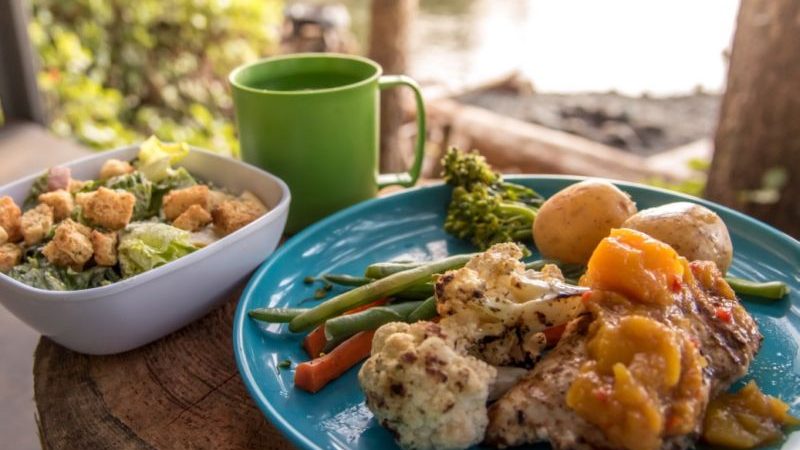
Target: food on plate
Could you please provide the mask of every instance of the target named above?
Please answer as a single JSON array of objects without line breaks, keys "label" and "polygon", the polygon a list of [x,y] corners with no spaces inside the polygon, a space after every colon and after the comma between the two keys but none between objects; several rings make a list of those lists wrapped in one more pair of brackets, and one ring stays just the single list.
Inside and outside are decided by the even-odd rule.
[{"label": "food on plate", "polygon": [[628,218],[621,227],[638,230],[672,246],[677,253],[691,261],[712,261],[716,264],[724,275],[732,262],[733,248],[727,227],[717,214],[705,207],[695,203],[687,202],[676,202],[642,210]]},{"label": "food on plate", "polygon": [[163,143],[152,137],[143,143],[134,161],[106,160],[95,180],[75,180],[67,167],[53,167],[35,180],[21,209],[9,196],[0,198],[0,272],[31,286],[51,290],[76,290],[104,286],[173,261],[217,240],[252,222],[268,210],[259,199],[247,191],[238,196],[198,180],[182,167],[172,167],[190,152],[187,145]]},{"label": "food on plate", "polygon": [[443,319],[439,322],[443,327],[453,330],[461,346],[468,352],[495,366],[504,366],[508,365],[530,367],[538,358],[548,343],[543,330],[569,322],[584,310],[579,295],[587,289],[565,284],[560,270],[552,265],[544,266],[541,271],[527,270],[521,261],[522,253],[516,243],[495,244],[488,250],[473,257],[464,268],[448,272],[438,278],[435,289],[438,314]]},{"label": "food on plate", "polygon": [[606,180],[589,179],[569,186],[547,199],[539,210],[536,220],[533,225],[533,235],[536,246],[543,257],[556,259],[568,263],[585,264],[600,241],[607,236],[611,229],[618,227],[636,212],[636,206],[629,195]]},{"label": "food on plate", "polygon": [[544,199],[530,188],[514,183],[504,181],[501,175],[493,171],[482,156],[475,152],[466,153],[450,147],[442,160],[443,170],[442,175],[446,183],[453,186],[453,190],[444,225],[445,231],[461,239],[468,240],[481,251],[496,243],[529,240],[531,236],[532,224],[536,218],[538,209]]},{"label": "food on plate", "polygon": [[[714,260],[687,260],[675,247],[639,230],[618,227],[650,216],[648,210],[636,216],[636,206],[626,194],[608,183],[589,180],[562,191],[542,206],[533,225],[536,243],[546,259],[527,263],[524,248],[512,242],[495,243],[482,253],[452,256],[433,262],[391,261],[370,264],[360,276],[327,273],[303,279],[306,284],[321,286],[312,296],[321,303],[309,308],[266,307],[248,311],[253,320],[287,324],[290,332],[306,332],[301,344],[312,360],[296,364],[293,387],[315,393],[366,358],[357,378],[377,422],[388,428],[404,448],[464,448],[478,444],[505,447],[547,441],[556,449],[662,450],[690,448],[700,439],[713,444],[751,448],[780,436],[783,427],[797,423],[783,402],[751,386],[734,395],[724,392],[746,373],[763,339],[755,323],[736,298],[735,292],[781,299],[788,287],[780,282],[759,283],[725,277]],[[461,212],[484,202],[505,208],[497,192],[496,177],[481,158],[449,151],[447,158],[454,195],[447,217],[464,219],[460,226],[475,245],[489,245],[495,233],[473,234],[493,226],[513,228],[518,222],[481,221]],[[548,252],[535,229],[549,220],[554,233],[575,232],[579,238],[602,229],[588,244],[589,256],[580,259]],[[683,235],[689,241],[703,235],[691,228],[707,225],[698,215],[685,219]],[[548,218],[546,206],[560,195],[565,205]],[[480,191],[480,196],[459,198],[459,187],[467,196]],[[577,196],[565,195],[582,187],[587,188]],[[462,186],[482,186],[469,192]],[[566,219],[576,215],[577,226]],[[570,203],[582,204],[571,211]],[[676,226],[665,220],[664,228]]]},{"label": "food on plate", "polygon": [[782,436],[782,426],[800,426],[800,420],[791,416],[788,412],[789,406],[785,403],[774,397],[764,394],[752,380],[742,389],[735,393],[723,393],[711,401],[706,412],[703,428],[703,437],[704,441],[716,446],[745,449],[758,447],[779,440]]},{"label": "food on plate", "polygon": [[[594,290],[583,299],[589,314],[572,322],[555,348],[545,356],[523,380],[490,407],[487,441],[496,445],[514,445],[545,440],[557,448],[608,448],[634,450],[675,449],[691,447],[702,429],[703,415],[709,401],[746,373],[762,339],[755,322],[740,304],[713,262],[689,262],[665,249],[666,245],[636,231],[620,229],[604,240],[590,260],[590,271],[582,283]],[[630,270],[618,271],[617,267],[630,265],[626,258],[637,258],[638,276]],[[665,280],[659,292],[653,291],[653,280]]]},{"label": "food on plate", "polygon": [[[702,434],[712,443],[731,433],[748,433],[760,443],[779,434],[782,426],[795,423],[780,400],[743,391],[747,400],[714,400],[746,372],[762,341],[756,323],[744,309],[712,261],[688,262],[666,244],[633,229],[614,229],[595,249],[580,287],[566,285],[557,266],[544,265],[539,272],[525,268],[518,245],[500,243],[472,257],[463,268],[450,270],[436,278],[435,294],[439,323],[398,321],[382,325],[375,333],[372,352],[358,374],[369,408],[405,448],[465,448],[482,442],[503,447],[548,440],[557,449],[583,449],[600,448],[634,450],[678,449],[691,447]],[[734,429],[722,427],[721,415],[738,418]],[[499,373],[512,376],[501,383]],[[402,263],[406,270],[418,266]]]},{"label": "food on plate", "polygon": [[[382,424],[394,432],[402,446],[414,448],[464,448],[482,441],[487,423],[487,402],[494,387],[498,371],[510,366],[530,367],[547,344],[544,330],[566,323],[584,311],[580,296],[586,289],[564,284],[559,270],[554,266],[547,266],[540,272],[526,269],[521,261],[522,252],[515,243],[494,245],[487,251],[471,258],[464,268],[444,273],[436,282],[436,307],[441,318],[438,324],[423,321],[409,325],[397,322],[387,324],[378,329],[370,357],[359,372],[359,380],[367,399],[367,404]],[[424,402],[428,408],[419,409]]]},{"label": "food on plate", "polygon": [[367,405],[381,425],[393,431],[402,447],[420,449],[447,448],[466,448],[481,441],[488,421],[486,406],[491,386],[496,376],[496,369],[487,363],[456,348],[457,337],[451,334],[451,330],[431,322],[419,322],[411,325],[395,322],[383,326],[376,332],[372,345],[372,354],[359,371],[359,381],[364,391]]}]

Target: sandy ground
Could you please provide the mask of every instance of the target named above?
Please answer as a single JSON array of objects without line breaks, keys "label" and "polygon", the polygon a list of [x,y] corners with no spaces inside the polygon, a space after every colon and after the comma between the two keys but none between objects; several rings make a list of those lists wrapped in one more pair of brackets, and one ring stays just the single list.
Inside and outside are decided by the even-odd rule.
[{"label": "sandy ground", "polygon": [[720,96],[701,93],[691,95],[659,98],[643,97],[630,97],[612,93],[558,94],[522,94],[504,89],[494,89],[464,94],[458,100],[523,120],[572,133],[599,142],[646,156],[687,144],[694,141],[712,136],[716,125]]}]

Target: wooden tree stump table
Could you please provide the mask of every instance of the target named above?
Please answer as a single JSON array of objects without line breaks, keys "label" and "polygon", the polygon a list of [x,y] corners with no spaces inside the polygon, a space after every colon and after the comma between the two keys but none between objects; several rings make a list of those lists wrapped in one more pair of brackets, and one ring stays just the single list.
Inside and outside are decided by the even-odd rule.
[{"label": "wooden tree stump table", "polygon": [[34,372],[34,390],[42,447],[49,449],[291,449],[291,445],[266,419],[251,400],[237,372],[232,346],[232,318],[240,292],[236,292],[227,303],[190,325],[145,347],[119,355],[107,356],[88,356],[71,351],[43,337],[35,351]]}]

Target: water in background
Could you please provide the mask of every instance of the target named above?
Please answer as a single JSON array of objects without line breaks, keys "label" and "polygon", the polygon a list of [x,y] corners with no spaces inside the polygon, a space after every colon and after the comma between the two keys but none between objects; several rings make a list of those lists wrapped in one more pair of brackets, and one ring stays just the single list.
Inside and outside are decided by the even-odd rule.
[{"label": "water in background", "polygon": [[[633,95],[647,93],[658,95],[689,93],[700,87],[707,91],[718,92],[723,87],[726,69],[724,53],[731,42],[739,0],[649,0],[421,0],[412,37],[411,74],[421,81],[455,85],[482,80],[518,69],[531,79],[539,92],[602,92],[612,90]],[[352,15],[354,32],[364,52],[367,47],[369,0],[344,0]]]}]

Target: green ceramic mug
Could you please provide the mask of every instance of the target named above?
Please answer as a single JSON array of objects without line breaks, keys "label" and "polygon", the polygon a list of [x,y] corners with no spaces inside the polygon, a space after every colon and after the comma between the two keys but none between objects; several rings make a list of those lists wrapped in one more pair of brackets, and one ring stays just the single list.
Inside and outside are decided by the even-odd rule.
[{"label": "green ceramic mug", "polygon": [[[270,58],[236,68],[230,76],[243,160],[261,167],[285,180],[290,187],[292,198],[286,232],[293,233],[335,211],[374,196],[380,188],[391,185],[412,186],[419,176],[423,158],[425,139],[425,111],[420,89],[415,81],[403,75],[382,75],[382,69],[377,63],[362,57],[333,54],[297,54]],[[414,163],[408,172],[395,174],[378,174],[379,146],[380,89],[406,85],[412,89],[416,97],[418,130]]]}]

